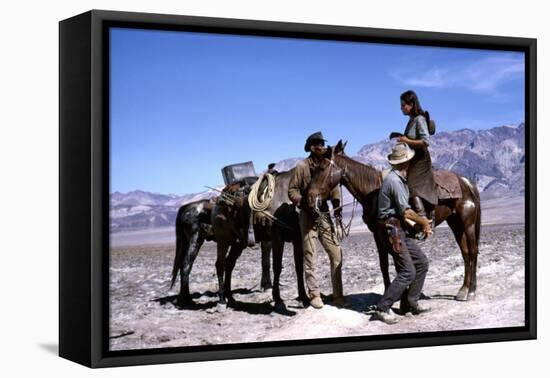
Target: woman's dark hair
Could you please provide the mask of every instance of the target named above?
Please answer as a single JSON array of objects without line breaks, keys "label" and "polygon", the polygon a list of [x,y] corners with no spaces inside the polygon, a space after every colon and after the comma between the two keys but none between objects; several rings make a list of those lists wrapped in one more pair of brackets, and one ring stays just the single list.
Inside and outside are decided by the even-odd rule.
[{"label": "woman's dark hair", "polygon": [[414,91],[409,90],[401,94],[400,99],[402,101],[406,104],[412,106],[411,112],[413,117],[420,115],[425,117],[428,124],[430,120],[428,112],[423,110],[420,104],[418,97]]}]

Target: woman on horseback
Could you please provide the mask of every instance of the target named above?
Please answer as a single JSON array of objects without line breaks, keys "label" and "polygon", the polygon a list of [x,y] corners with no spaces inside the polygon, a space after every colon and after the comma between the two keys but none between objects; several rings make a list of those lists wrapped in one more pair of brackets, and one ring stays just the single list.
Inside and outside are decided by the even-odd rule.
[{"label": "woman on horseback", "polygon": [[410,164],[407,174],[407,179],[410,193],[411,205],[417,214],[424,217],[434,219],[433,211],[438,202],[430,154],[428,149],[429,143],[429,136],[428,125],[430,120],[428,112],[423,110],[420,104],[418,97],[414,91],[409,90],[401,94],[400,98],[401,102],[401,109],[404,115],[410,117],[405,129],[404,134],[398,137],[398,142],[405,143],[415,150],[415,155]]}]

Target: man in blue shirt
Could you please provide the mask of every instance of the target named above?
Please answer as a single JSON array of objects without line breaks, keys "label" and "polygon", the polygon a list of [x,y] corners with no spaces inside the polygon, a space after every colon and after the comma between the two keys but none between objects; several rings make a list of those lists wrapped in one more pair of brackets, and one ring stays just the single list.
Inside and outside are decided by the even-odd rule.
[{"label": "man in blue shirt", "polygon": [[424,254],[417,245],[414,239],[407,236],[402,228],[404,220],[408,219],[421,225],[424,233],[428,236],[432,234],[430,222],[413,211],[409,204],[409,191],[406,180],[409,163],[415,153],[406,143],[398,143],[393,147],[392,152],[387,159],[393,168],[385,178],[379,193],[378,206],[378,217],[383,226],[379,232],[387,233],[386,224],[393,228],[390,232],[390,237],[382,234],[382,248],[386,249],[392,256],[398,274],[387,289],[377,305],[376,314],[379,319],[388,324],[396,323],[399,319],[390,308],[394,302],[401,299],[401,313],[411,312],[418,315],[431,309],[422,306],[418,303],[428,269],[428,260]]}]

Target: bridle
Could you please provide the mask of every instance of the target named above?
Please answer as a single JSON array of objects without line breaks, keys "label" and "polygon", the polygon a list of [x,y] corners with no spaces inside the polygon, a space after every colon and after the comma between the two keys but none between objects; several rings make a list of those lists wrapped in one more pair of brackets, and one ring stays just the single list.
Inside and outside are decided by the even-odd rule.
[{"label": "bridle", "polygon": [[[333,169],[335,164],[334,159],[334,150],[335,149],[331,148],[331,154],[330,159],[328,158],[323,158],[329,161],[329,172],[324,176],[320,187],[324,188],[327,180],[330,176],[330,181],[332,184],[334,175],[334,171]],[[315,199],[314,208],[314,210],[317,215],[321,215],[322,213],[320,209],[320,205],[322,201],[320,193],[318,193]]]},{"label": "bridle", "polygon": [[[321,185],[324,189],[327,179],[331,178],[330,179],[330,183],[332,183],[334,179],[334,167],[336,164],[334,158],[334,149],[331,149],[331,154],[330,159],[325,157],[329,162],[329,170],[322,180]],[[317,222],[321,221],[321,217],[330,217],[330,211],[321,211],[320,206],[321,208],[322,199],[320,193],[315,198],[314,208],[314,212],[317,216]],[[350,232],[352,223],[357,205],[357,201],[354,196],[353,203],[352,214],[348,224],[344,226],[340,222],[340,226],[342,230],[343,237],[347,237]],[[341,181],[347,179],[347,167],[345,166],[339,168],[342,170],[341,175],[339,182],[340,184],[341,199],[343,202],[342,185]],[[340,206],[333,209],[333,212],[342,208],[343,208],[344,204],[340,204]]]}]

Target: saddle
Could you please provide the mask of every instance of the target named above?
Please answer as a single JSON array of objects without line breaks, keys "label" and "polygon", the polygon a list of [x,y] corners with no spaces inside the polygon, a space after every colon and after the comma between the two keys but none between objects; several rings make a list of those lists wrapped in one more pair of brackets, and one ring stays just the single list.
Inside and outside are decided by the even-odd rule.
[{"label": "saddle", "polygon": [[437,195],[439,200],[456,199],[462,198],[462,190],[461,190],[459,178],[456,173],[450,171],[444,170],[435,170],[434,173],[434,179],[436,186]]}]

